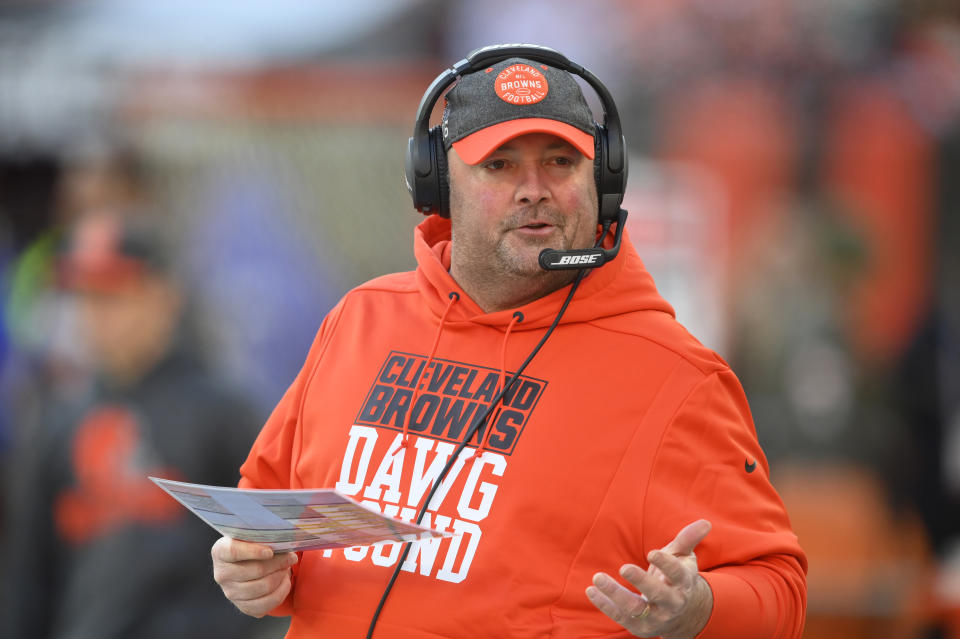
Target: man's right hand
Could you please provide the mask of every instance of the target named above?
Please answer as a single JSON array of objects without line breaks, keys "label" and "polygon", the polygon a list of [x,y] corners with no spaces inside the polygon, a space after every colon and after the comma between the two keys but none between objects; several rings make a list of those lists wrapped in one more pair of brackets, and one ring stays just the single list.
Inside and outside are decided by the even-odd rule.
[{"label": "man's right hand", "polygon": [[263,616],[283,602],[291,590],[291,567],[298,562],[298,555],[293,552],[274,554],[272,549],[264,545],[222,537],[213,544],[211,551],[213,560],[214,580],[219,584],[225,595],[241,612],[258,618]]}]

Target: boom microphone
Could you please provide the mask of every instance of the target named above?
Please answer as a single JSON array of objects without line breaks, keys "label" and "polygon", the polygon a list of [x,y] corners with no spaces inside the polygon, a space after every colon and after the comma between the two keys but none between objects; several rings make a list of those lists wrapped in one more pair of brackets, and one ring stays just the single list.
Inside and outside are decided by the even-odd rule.
[{"label": "boom microphone", "polygon": [[617,215],[615,238],[613,246],[609,249],[597,247],[585,249],[573,249],[567,250],[545,249],[540,253],[538,259],[540,267],[546,270],[568,270],[599,267],[616,257],[620,248],[623,229],[627,215],[627,211],[621,208]]}]

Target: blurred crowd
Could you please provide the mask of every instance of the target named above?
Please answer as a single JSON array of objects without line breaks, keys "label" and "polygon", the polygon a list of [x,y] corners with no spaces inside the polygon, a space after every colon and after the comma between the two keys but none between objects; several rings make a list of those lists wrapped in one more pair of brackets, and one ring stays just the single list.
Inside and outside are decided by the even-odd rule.
[{"label": "blurred crowd", "polygon": [[960,637],[960,6],[948,0],[548,0],[357,2],[351,13],[331,3],[267,5],[215,23],[218,1],[194,16],[187,4],[157,13],[147,1],[0,2],[0,608],[21,637],[70,637],[277,636],[283,624],[250,623],[223,601],[209,576],[208,548],[215,535],[146,480],[151,475],[230,485],[257,429],[294,376],[321,319],[343,292],[373,275],[408,268],[414,214],[401,182],[403,156],[419,97],[433,76],[475,47],[498,42],[533,42],[554,47],[597,74],[616,98],[632,158],[626,207],[632,240],[683,324],[731,362],[746,389],[762,446],[810,562],[807,637]]}]

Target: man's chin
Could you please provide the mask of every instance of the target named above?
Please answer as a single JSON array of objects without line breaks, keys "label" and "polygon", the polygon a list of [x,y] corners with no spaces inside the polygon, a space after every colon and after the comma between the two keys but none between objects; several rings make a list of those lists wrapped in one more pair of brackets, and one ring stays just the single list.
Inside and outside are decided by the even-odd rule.
[{"label": "man's chin", "polygon": [[542,280],[565,279],[565,275],[572,271],[567,271],[547,270],[542,268],[539,263],[539,258],[540,250],[524,255],[522,259],[514,259],[509,261],[509,270],[512,275],[524,278]]}]

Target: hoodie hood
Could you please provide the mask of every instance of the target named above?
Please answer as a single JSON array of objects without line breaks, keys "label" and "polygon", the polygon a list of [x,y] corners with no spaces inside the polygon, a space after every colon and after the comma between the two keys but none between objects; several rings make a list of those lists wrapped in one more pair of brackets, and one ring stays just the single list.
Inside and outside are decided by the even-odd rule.
[{"label": "hoodie hood", "polygon": [[[414,252],[417,263],[416,278],[417,286],[431,311],[439,317],[446,311],[451,291],[458,293],[461,301],[448,313],[447,323],[469,322],[493,326],[508,326],[516,309],[521,311],[526,319],[514,330],[528,330],[548,326],[554,319],[569,291],[569,285],[521,307],[486,314],[454,280],[449,272],[451,256],[451,221],[433,214],[417,226],[414,237]],[[560,324],[589,321],[634,311],[653,310],[675,315],[673,308],[660,295],[651,276],[644,266],[625,230],[619,254],[614,260],[592,271],[581,283]],[[608,236],[605,241],[605,248],[612,246],[612,237]]]}]

